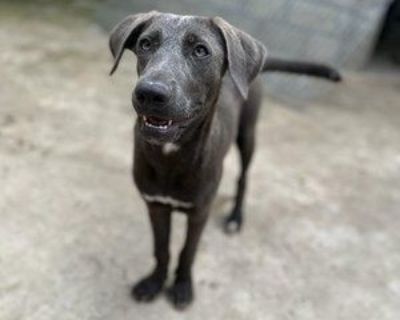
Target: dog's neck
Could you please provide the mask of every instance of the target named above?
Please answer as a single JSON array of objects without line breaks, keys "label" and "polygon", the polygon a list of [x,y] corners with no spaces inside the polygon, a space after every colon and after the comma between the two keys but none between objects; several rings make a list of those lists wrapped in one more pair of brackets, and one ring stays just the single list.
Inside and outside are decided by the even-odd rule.
[{"label": "dog's neck", "polygon": [[166,142],[162,147],[162,151],[164,155],[168,155],[175,152],[179,150],[180,146],[177,144],[169,142]]}]

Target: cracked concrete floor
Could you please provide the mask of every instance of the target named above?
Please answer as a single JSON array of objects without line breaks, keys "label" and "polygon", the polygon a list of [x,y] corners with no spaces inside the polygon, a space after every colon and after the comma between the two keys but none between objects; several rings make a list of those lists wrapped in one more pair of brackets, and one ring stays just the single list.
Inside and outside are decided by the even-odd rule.
[{"label": "cracked concrete floor", "polygon": [[[175,312],[162,297],[150,305],[135,304],[129,297],[130,284],[148,271],[152,262],[149,227],[143,204],[132,184],[130,176],[133,114],[129,101],[134,65],[129,53],[124,59],[121,70],[111,79],[107,75],[110,65],[106,33],[84,18],[54,11],[28,13],[1,3],[0,8],[1,78],[0,99],[0,320],[31,319],[37,320],[104,319],[333,319],[400,319],[400,73],[346,73],[347,82],[334,88],[329,98],[310,103],[306,106],[290,107],[266,99],[258,134],[258,148],[251,172],[250,187],[246,203],[247,219],[243,234],[229,238],[221,232],[219,224],[222,217],[230,208],[237,165],[235,152],[231,152],[226,160],[225,175],[200,247],[195,273],[197,301],[186,313]],[[174,222],[173,251],[175,257],[183,237],[183,216],[177,215]]]}]

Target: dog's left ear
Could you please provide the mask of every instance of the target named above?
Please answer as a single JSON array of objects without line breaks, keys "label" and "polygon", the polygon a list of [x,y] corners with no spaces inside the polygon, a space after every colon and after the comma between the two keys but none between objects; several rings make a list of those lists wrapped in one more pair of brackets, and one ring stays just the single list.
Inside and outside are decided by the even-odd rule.
[{"label": "dog's left ear", "polygon": [[236,28],[220,17],[216,17],[211,20],[218,28],[222,34],[225,43],[228,67],[231,76],[235,84],[243,98],[246,99],[247,97],[250,84],[262,69],[264,65],[267,55],[267,50],[265,46],[248,34]]},{"label": "dog's left ear", "polygon": [[144,26],[144,25],[154,17],[160,14],[159,12],[155,11],[151,11],[147,13],[141,13],[133,15],[128,16],[115,26],[111,32],[109,42],[109,46],[112,54],[114,58],[114,63],[109,75],[112,75],[117,68],[120,60],[123,54],[125,48],[130,44],[135,42]]}]

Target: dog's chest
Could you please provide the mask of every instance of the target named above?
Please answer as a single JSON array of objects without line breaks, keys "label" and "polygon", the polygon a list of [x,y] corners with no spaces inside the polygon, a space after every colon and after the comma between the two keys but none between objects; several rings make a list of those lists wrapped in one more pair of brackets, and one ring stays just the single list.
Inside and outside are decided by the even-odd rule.
[{"label": "dog's chest", "polygon": [[[171,151],[164,147],[160,152],[147,154],[141,153],[140,149],[136,150],[143,156],[135,158],[134,165],[134,176],[135,182],[144,200],[149,203],[157,203],[170,206],[177,209],[190,209],[194,207],[202,193],[201,191],[203,187],[204,181],[203,177],[204,173],[198,164],[188,158],[186,153],[177,156],[176,150]],[[167,154],[163,153],[167,149]]]},{"label": "dog's chest", "polygon": [[185,201],[182,201],[172,197],[164,195],[152,195],[144,193],[142,193],[142,195],[145,201],[152,203],[159,203],[165,205],[169,205],[174,208],[178,209],[180,208],[185,209],[189,209],[193,207],[193,203]]}]

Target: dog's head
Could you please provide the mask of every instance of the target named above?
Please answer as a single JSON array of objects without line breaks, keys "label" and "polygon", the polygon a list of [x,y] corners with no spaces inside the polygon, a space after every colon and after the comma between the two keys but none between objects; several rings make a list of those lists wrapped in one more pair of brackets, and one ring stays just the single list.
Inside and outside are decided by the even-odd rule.
[{"label": "dog's head", "polygon": [[114,58],[111,74],[115,71],[125,49],[131,49],[137,56],[137,70],[139,78],[132,95],[133,104],[138,116],[140,132],[146,140],[155,143],[178,142],[188,131],[198,127],[212,116],[215,104],[217,100],[223,75],[227,69],[241,96],[246,99],[250,83],[260,71],[266,59],[266,50],[264,46],[247,34],[233,27],[221,18],[213,18],[167,14],[153,12],[133,15],[126,18],[113,29],[110,38],[110,48]]}]

